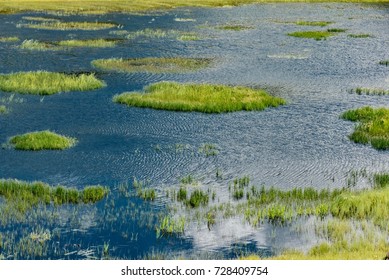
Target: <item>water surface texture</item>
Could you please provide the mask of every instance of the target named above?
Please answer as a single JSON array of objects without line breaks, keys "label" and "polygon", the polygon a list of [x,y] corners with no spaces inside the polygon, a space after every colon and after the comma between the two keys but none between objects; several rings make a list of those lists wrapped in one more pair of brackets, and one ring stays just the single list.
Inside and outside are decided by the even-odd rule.
[{"label": "water surface texture", "polygon": [[[39,14],[0,15],[0,36],[18,36],[22,41],[10,43],[0,43],[0,73],[42,70],[65,72],[93,72],[108,85],[104,89],[87,92],[72,92],[43,97],[16,94],[13,102],[5,103],[10,110],[8,114],[0,116],[0,142],[5,144],[10,136],[31,131],[49,129],[58,133],[78,138],[76,147],[63,151],[23,152],[7,148],[0,150],[0,177],[32,181],[39,180],[52,184],[80,187],[93,184],[102,184],[114,189],[121,183],[132,181],[134,177],[145,180],[163,194],[165,188],[179,184],[179,178],[191,174],[208,186],[216,189],[221,200],[228,197],[227,183],[236,176],[248,175],[255,185],[274,186],[285,189],[296,187],[334,188],[344,186],[351,171],[364,169],[370,172],[389,170],[388,151],[375,151],[371,147],[353,143],[348,138],[355,124],[338,118],[345,110],[365,106],[388,106],[389,96],[369,96],[350,94],[350,90],[358,87],[389,88],[389,68],[378,64],[380,60],[389,60],[389,7],[381,5],[311,4],[268,4],[215,9],[180,9],[148,15],[111,14],[100,16],[50,16],[67,21],[92,21],[113,22],[119,24],[119,28],[97,31],[58,31],[18,28],[16,24],[30,22],[22,16],[43,16]],[[116,258],[142,258],[155,252],[195,252],[200,257],[234,257],[236,253],[245,250],[271,252],[276,247],[290,247],[305,248],[312,240],[292,239],[285,229],[279,229],[276,238],[273,230],[265,226],[254,229],[236,219],[229,219],[209,232],[207,228],[189,227],[182,237],[156,238],[153,227],[139,222],[148,213],[163,211],[166,202],[162,199],[155,203],[144,203],[140,200],[132,201],[139,211],[131,221],[124,217],[109,224],[108,218],[99,216],[103,210],[98,207],[86,211],[83,225],[72,226],[68,220],[58,227],[62,234],[62,239],[72,239],[85,250],[109,243]],[[133,108],[113,103],[112,96],[127,91],[141,90],[146,85],[163,80],[203,83],[215,83],[263,88],[273,95],[284,98],[289,104],[259,112],[242,112],[223,114],[184,113]],[[123,73],[105,72],[93,68],[90,63],[94,59],[117,57],[150,57],[164,57],[182,56],[215,58],[215,63],[209,68],[193,73],[177,74]],[[147,28],[156,28],[199,33],[200,41],[179,41],[174,37],[125,39],[117,47],[101,49],[81,48],[57,51],[32,51],[19,49],[18,45],[25,39],[56,41],[68,39],[121,38],[125,36],[109,34],[114,30],[136,31]],[[306,30],[323,30],[327,28],[341,28],[347,31],[322,41],[286,36],[290,32]],[[219,155],[207,157],[197,151],[203,143],[212,143],[218,147]],[[290,23],[298,20],[334,22],[327,27],[301,26]],[[228,24],[238,24],[252,27],[241,31],[221,30],[215,27]],[[84,258],[89,253],[74,249],[72,254],[51,257],[70,258]],[[349,38],[348,34],[371,34],[370,38]],[[217,180],[214,173],[218,169],[223,171],[223,180]],[[0,92],[0,98],[8,101],[12,93]],[[63,219],[71,215],[64,208]],[[184,149],[177,149],[177,144],[184,144]],[[58,240],[61,251],[64,245]],[[361,188],[368,183],[361,181]]]}]

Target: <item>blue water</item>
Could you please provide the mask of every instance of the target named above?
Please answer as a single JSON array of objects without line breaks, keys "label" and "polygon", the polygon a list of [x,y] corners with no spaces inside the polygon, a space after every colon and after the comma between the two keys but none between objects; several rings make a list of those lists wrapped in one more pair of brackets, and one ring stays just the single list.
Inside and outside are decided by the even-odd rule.
[{"label": "blue water", "polygon": [[[10,113],[0,116],[0,143],[6,143],[9,137],[31,131],[47,129],[77,138],[79,143],[73,148],[62,151],[22,152],[7,148],[0,150],[0,178],[12,178],[31,181],[36,180],[80,188],[86,185],[99,184],[109,186],[114,192],[120,183],[132,181],[134,177],[148,182],[162,196],[167,188],[177,186],[181,177],[191,174],[207,187],[216,190],[221,201],[228,200],[227,182],[238,176],[248,175],[253,183],[282,188],[301,187],[332,188],[344,186],[351,171],[364,169],[370,172],[389,170],[388,153],[353,143],[347,138],[355,124],[339,119],[340,114],[346,110],[366,105],[384,106],[389,104],[389,96],[363,96],[350,94],[349,90],[358,87],[389,88],[389,68],[377,63],[389,59],[389,7],[384,5],[310,4],[267,4],[215,9],[188,8],[144,15],[111,14],[99,16],[59,16],[36,14],[0,15],[0,36],[17,36],[22,40],[16,43],[0,43],[0,73],[41,70],[65,72],[93,72],[108,85],[104,89],[86,92],[72,92],[42,97],[15,94],[13,103],[5,101],[13,94],[0,91],[0,102],[10,108]],[[49,255],[54,258],[84,258],[85,254],[65,254],[64,243],[81,243],[73,251],[92,248],[97,256],[103,243],[109,242],[112,256],[120,258],[143,258],[155,252],[174,254],[195,254],[199,257],[233,257],[239,252],[258,250],[269,255],[275,246],[287,246],[305,247],[309,241],[284,237],[271,240],[268,228],[255,229],[232,220],[219,225],[208,233],[208,229],[189,226],[183,237],[156,238],[153,226],[139,225],[140,216],[128,221],[128,216],[118,213],[115,222],[107,223],[103,204],[98,204],[93,215],[89,213],[83,222],[85,230],[81,233],[71,226],[68,213],[64,215],[66,221],[59,228],[62,238],[56,239],[60,253]],[[273,95],[286,99],[287,105],[258,112],[240,112],[216,115],[162,111],[126,107],[112,102],[112,97],[122,92],[140,90],[146,85],[163,80],[172,80],[182,82],[216,83],[264,88]],[[95,59],[117,57],[173,57],[178,56],[216,58],[212,67],[193,73],[181,74],[120,73],[106,72],[92,68],[90,62]],[[82,48],[44,52],[24,50],[17,47],[25,39],[48,41],[95,38],[125,38],[109,32],[115,30],[137,31],[145,28],[156,28],[198,33],[202,40],[183,42],[171,37],[124,40],[114,48],[98,49]],[[117,23],[121,27],[100,31],[54,31],[19,28],[16,24],[30,22],[22,16],[47,16],[69,21],[100,21]],[[290,37],[286,33],[303,30],[319,30],[327,28],[344,28],[346,32],[322,41]],[[145,216],[165,211],[166,200],[161,199],[154,203],[146,203],[133,198],[134,208],[146,212]],[[300,26],[289,23],[298,20],[317,20],[334,22],[327,27]],[[197,152],[203,143],[214,143],[218,148],[219,154],[213,158]],[[240,24],[253,27],[242,31],[225,31],[214,28],[224,24]],[[370,39],[352,39],[347,34],[370,33]],[[115,196],[117,201],[113,209],[121,209],[130,203]],[[217,169],[222,171],[224,180],[217,180],[215,173]],[[184,144],[185,148],[182,152],[175,149],[175,144]],[[193,21],[179,22],[176,18],[189,18]],[[360,181],[360,187],[366,186],[368,182]]]}]

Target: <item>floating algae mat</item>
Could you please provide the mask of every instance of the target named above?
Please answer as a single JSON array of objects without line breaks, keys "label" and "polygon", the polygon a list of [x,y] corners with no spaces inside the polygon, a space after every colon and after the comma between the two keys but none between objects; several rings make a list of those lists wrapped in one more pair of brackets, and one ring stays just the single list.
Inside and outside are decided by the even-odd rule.
[{"label": "floating algae mat", "polygon": [[145,94],[133,93],[124,93],[114,97],[115,102],[131,106],[176,111],[194,111],[206,113],[221,113],[239,111],[243,110],[248,111],[256,110],[257,111],[265,109],[267,107],[276,107],[286,103],[283,99],[270,96],[265,91],[252,89],[243,87],[232,87],[220,85],[209,85],[203,84],[199,85],[193,84],[181,84],[170,82],[163,82],[151,85],[145,88]]}]

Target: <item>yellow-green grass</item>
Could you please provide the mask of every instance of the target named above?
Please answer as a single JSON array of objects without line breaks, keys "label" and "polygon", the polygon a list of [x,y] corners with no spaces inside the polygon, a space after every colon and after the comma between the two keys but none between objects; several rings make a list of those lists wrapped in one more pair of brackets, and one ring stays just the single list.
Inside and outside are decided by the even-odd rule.
[{"label": "yellow-green grass", "polygon": [[44,22],[34,23],[18,24],[17,27],[36,29],[51,30],[59,30],[63,31],[72,30],[100,30],[113,28],[118,26],[117,25],[113,23],[97,22],[72,22],[50,21],[42,21]]},{"label": "yellow-green grass", "polygon": [[241,24],[232,24],[228,25],[218,26],[217,29],[225,30],[230,31],[240,31],[250,29],[252,29],[252,27],[243,25]]},{"label": "yellow-green grass", "polygon": [[19,38],[14,36],[10,37],[0,37],[0,42],[4,43],[9,42],[15,42],[19,41]]},{"label": "yellow-green grass", "polygon": [[[87,1],[79,0],[14,0],[0,0],[0,13],[6,13],[32,11],[60,11],[66,13],[95,14],[100,14],[114,12],[140,12],[160,9],[170,9],[178,7],[189,7],[193,6],[198,7],[210,7],[233,6],[252,3],[285,2],[311,2],[309,3],[326,2],[322,0],[141,0],[137,1],[129,0],[113,0],[109,1],[103,0],[91,0]],[[345,2],[358,3],[362,2],[373,3],[384,3],[389,1],[387,0],[334,0],[334,2]]]},{"label": "yellow-green grass", "polygon": [[289,33],[287,34],[290,36],[301,38],[305,38],[319,40],[323,40],[328,38],[328,37],[336,35],[338,33],[346,31],[343,29],[329,29],[325,31],[316,30],[318,31],[300,31]]},{"label": "yellow-green grass", "polygon": [[39,204],[50,204],[59,205],[69,203],[73,204],[84,203],[94,203],[103,199],[108,193],[108,189],[102,186],[88,186],[81,190],[73,188],[67,188],[63,186],[51,186],[42,182],[28,182],[10,179],[2,179],[0,182],[0,196],[4,197],[8,202],[15,206],[20,212],[24,212],[30,209],[30,208]]},{"label": "yellow-green grass", "polygon": [[7,109],[6,106],[2,105],[0,105],[0,114],[6,114],[7,113]]},{"label": "yellow-green grass", "polygon": [[200,39],[200,37],[195,33],[184,33],[180,35],[177,38],[178,40],[183,41],[196,41]]},{"label": "yellow-green grass", "polygon": [[96,78],[94,74],[83,74],[77,75],[43,71],[38,71],[34,72],[20,72],[9,74],[0,74],[0,90],[8,92],[15,92],[23,94],[46,95],[56,94],[60,92],[79,91],[84,91],[96,89],[103,87],[105,84],[100,80]]},{"label": "yellow-green grass", "polygon": [[184,111],[194,111],[206,113],[221,113],[245,110],[249,111],[254,110],[263,110],[268,107],[276,107],[286,103],[283,99],[271,96],[264,91],[243,87],[234,87],[222,85],[202,84],[181,84],[173,82],[159,82],[146,87],[143,93],[125,93],[114,96],[113,100],[118,103],[130,106],[150,108],[161,110]]},{"label": "yellow-green grass", "polygon": [[66,40],[55,42],[43,42],[36,40],[31,39],[29,40],[24,40],[20,46],[21,49],[35,50],[39,51],[54,50],[52,51],[58,50],[62,50],[68,48],[83,47],[96,48],[100,48],[115,47],[118,40],[110,39],[99,39],[77,40]]},{"label": "yellow-green grass", "polygon": [[139,72],[162,73],[178,73],[194,71],[199,70],[208,66],[212,63],[213,59],[203,58],[185,58],[181,57],[171,58],[161,58],[150,57],[146,58],[133,58],[125,59],[121,58],[101,59],[92,61],[92,65],[97,68],[105,70],[113,71],[126,72]]},{"label": "yellow-green grass", "polygon": [[128,33],[129,34],[125,37],[128,39],[135,39],[139,37],[152,38],[163,38],[168,36],[169,35],[174,35],[178,33],[177,31],[173,30],[153,29],[147,28],[145,29],[136,31]]},{"label": "yellow-green grass", "polygon": [[30,40],[24,40],[19,47],[26,50],[43,51],[52,50],[52,51],[64,49],[53,43],[48,42],[44,42],[32,39],[28,39]]},{"label": "yellow-green grass", "polygon": [[358,109],[348,111],[342,114],[343,119],[355,122],[360,122],[356,126],[354,132],[348,137],[356,143],[367,144],[371,145],[376,149],[381,150],[385,150],[389,149],[389,108],[379,108],[363,107]]},{"label": "yellow-green grass", "polygon": [[57,134],[48,130],[43,131],[37,131],[11,137],[9,141],[10,143],[15,149],[20,150],[36,151],[43,150],[63,150],[71,147],[75,145],[77,141],[75,138],[73,138]]},{"label": "yellow-green grass", "polygon": [[46,22],[54,22],[54,21],[56,22],[61,21],[59,19],[43,17],[31,16],[26,16],[22,17],[22,19],[31,21]]},{"label": "yellow-green grass", "polygon": [[334,22],[328,21],[297,21],[293,23],[297,24],[295,25],[310,26],[317,26],[324,27]]}]

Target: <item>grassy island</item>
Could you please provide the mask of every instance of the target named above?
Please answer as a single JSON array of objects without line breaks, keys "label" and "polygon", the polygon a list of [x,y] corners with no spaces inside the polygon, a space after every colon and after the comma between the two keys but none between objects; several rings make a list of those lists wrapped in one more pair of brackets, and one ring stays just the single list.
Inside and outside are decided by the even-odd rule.
[{"label": "grassy island", "polygon": [[164,110],[181,111],[194,111],[206,113],[218,113],[231,112],[245,110],[249,111],[254,110],[263,110],[268,107],[275,107],[285,104],[284,100],[280,98],[270,96],[264,90],[256,90],[244,87],[233,87],[221,85],[199,84],[182,84],[171,82],[160,82],[146,87],[144,93],[125,93],[118,95],[113,98],[114,102],[125,104],[129,106],[142,107]]},{"label": "grassy island", "polygon": [[40,21],[42,22],[34,23],[18,24],[17,27],[22,28],[40,29],[47,30],[58,30],[62,31],[73,30],[84,30],[88,31],[108,29],[116,27],[117,25],[112,23],[94,22],[72,22],[50,21]]},{"label": "grassy island", "polygon": [[10,143],[14,146],[15,149],[20,150],[28,150],[32,151],[45,150],[62,150],[74,146],[76,142],[76,139],[60,135],[47,130],[45,131],[41,131],[28,133],[21,135],[14,136],[10,139]]},{"label": "grassy island", "polygon": [[113,71],[126,72],[139,72],[162,73],[179,73],[200,70],[198,69],[204,68],[210,65],[213,59],[203,58],[156,58],[150,57],[148,58],[143,58],[125,59],[121,58],[101,59],[92,61],[92,65],[97,68],[105,70]]},{"label": "grassy island", "polygon": [[94,74],[79,74],[81,75],[59,73],[43,71],[39,71],[35,72],[20,72],[9,74],[0,74],[0,90],[8,92],[15,92],[23,94],[49,95],[61,92],[78,91],[84,91],[96,89],[103,87],[105,84],[94,76]]},{"label": "grassy island", "polygon": [[301,38],[305,38],[319,40],[324,40],[331,36],[333,36],[337,34],[338,33],[345,32],[345,30],[343,29],[327,29],[329,30],[321,31],[299,31],[287,34],[290,36]]},{"label": "grassy island", "polygon": [[381,150],[385,150],[389,149],[389,108],[380,108],[362,107],[362,108],[346,111],[342,116],[343,119],[355,122],[359,122],[359,124],[355,126],[355,131],[348,137],[356,143],[366,144],[370,144],[376,149]]}]

